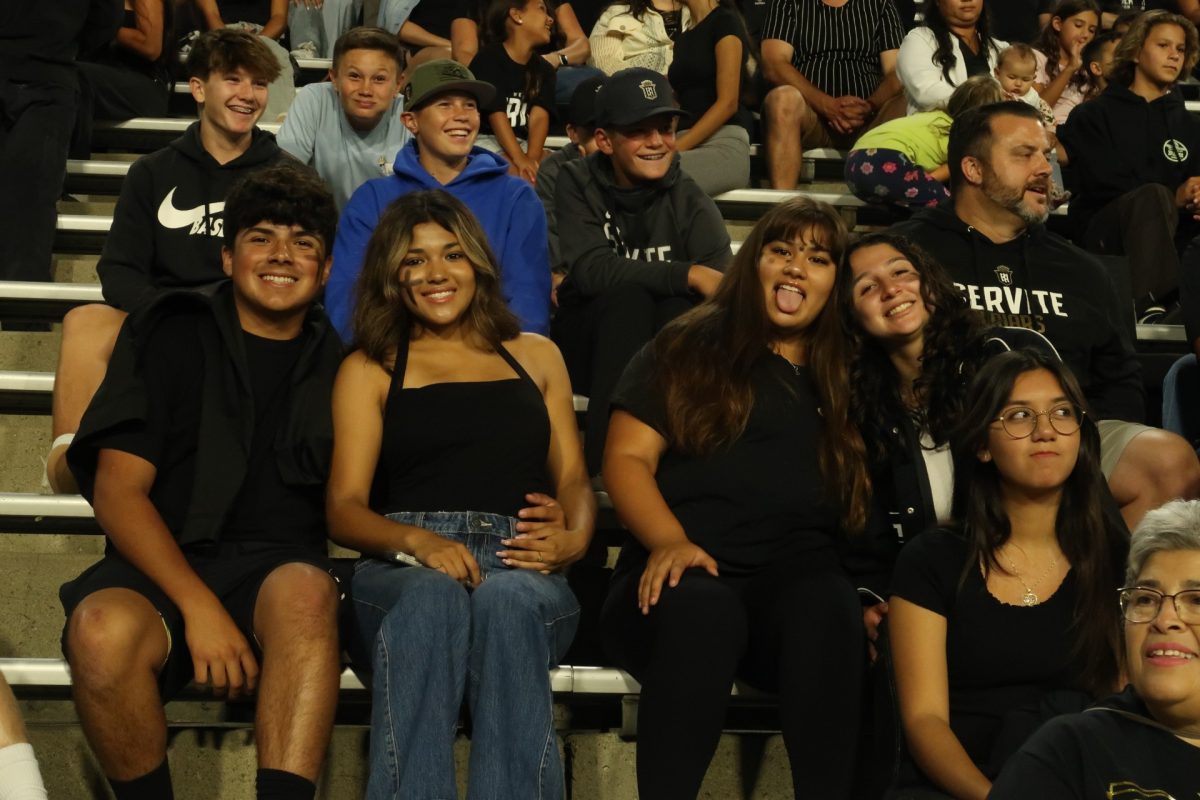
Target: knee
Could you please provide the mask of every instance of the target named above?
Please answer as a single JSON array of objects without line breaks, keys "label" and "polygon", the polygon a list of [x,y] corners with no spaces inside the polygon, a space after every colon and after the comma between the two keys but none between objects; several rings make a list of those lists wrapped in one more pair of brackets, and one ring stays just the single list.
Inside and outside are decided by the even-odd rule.
[{"label": "knee", "polygon": [[692,569],[685,572],[677,586],[669,587],[665,583],[657,604],[651,609],[651,617],[658,616],[657,624],[661,627],[693,628],[709,637],[717,636],[737,638],[745,634],[745,614],[744,609],[736,593],[717,579],[698,569]]},{"label": "knee", "polygon": [[1191,499],[1200,496],[1200,461],[1189,443],[1176,434],[1156,428],[1140,433],[1127,445],[1118,462],[1110,483],[1118,500],[1132,496],[1155,497],[1164,501],[1177,498]]},{"label": "knee", "polygon": [[63,317],[63,337],[91,341],[98,339],[113,339],[124,318],[124,314],[113,307],[98,303],[92,303],[71,308]]},{"label": "knee", "polygon": [[112,602],[96,593],[86,598],[76,608],[67,623],[67,654],[75,684],[102,686],[126,680],[132,672],[141,669],[152,670],[166,658],[165,632],[157,612],[143,598],[144,608],[130,602]]},{"label": "knee", "polygon": [[771,90],[764,99],[763,108],[763,114],[767,119],[768,125],[775,124],[794,124],[803,114],[807,105],[801,93],[792,86],[780,86]]},{"label": "knee", "polygon": [[485,625],[492,621],[500,620],[508,623],[524,620],[533,621],[538,624],[549,623],[560,617],[565,617],[578,613],[578,604],[569,588],[562,583],[542,574],[523,570],[514,570],[491,574],[472,594],[470,599],[472,618],[475,625]]},{"label": "knee", "polygon": [[433,626],[443,626],[447,628],[460,628],[470,624],[470,597],[463,585],[439,571],[414,567],[405,569],[403,586],[383,618],[380,635],[408,637],[415,635],[415,631]]},{"label": "knee", "polygon": [[312,564],[302,563],[289,563],[276,568],[264,581],[260,589],[255,611],[256,627],[277,628],[290,634],[302,631],[331,630],[335,624],[340,593],[338,585],[329,573]]}]

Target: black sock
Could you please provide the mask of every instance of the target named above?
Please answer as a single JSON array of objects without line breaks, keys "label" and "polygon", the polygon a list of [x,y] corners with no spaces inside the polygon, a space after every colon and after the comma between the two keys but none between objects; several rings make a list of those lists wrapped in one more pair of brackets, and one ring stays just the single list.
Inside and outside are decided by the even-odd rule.
[{"label": "black sock", "polygon": [[316,785],[312,781],[293,773],[280,770],[261,768],[257,770],[257,800],[313,800],[316,792]]},{"label": "black sock", "polygon": [[173,800],[173,795],[168,762],[165,758],[157,768],[142,776],[128,781],[118,781],[111,778],[108,779],[116,800]]}]

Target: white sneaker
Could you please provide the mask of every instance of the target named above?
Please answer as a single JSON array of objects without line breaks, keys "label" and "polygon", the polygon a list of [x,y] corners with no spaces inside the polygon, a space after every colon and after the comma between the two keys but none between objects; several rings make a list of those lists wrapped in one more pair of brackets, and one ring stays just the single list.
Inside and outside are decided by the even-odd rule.
[{"label": "white sneaker", "polygon": [[306,41],[299,44],[293,49],[290,52],[293,57],[297,59],[316,59],[321,58],[315,43],[310,41]]}]

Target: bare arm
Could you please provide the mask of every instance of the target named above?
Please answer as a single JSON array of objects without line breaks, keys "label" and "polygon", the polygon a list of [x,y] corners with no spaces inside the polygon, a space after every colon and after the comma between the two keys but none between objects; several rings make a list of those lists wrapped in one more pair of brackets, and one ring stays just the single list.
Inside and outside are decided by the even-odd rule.
[{"label": "bare arm", "polygon": [[[560,570],[583,557],[594,533],[596,503],[586,468],[573,405],[570,381],[565,363],[557,347],[545,337],[526,333],[519,340],[530,374],[538,376],[550,421],[551,436],[547,462],[547,471],[555,487],[556,498],[532,494],[527,496],[536,506],[520,510],[519,536],[505,544],[513,549],[500,553],[513,566],[550,572]],[[560,513],[553,508],[556,504],[562,508]]]},{"label": "bare arm", "polygon": [[162,53],[163,31],[163,0],[134,0],[133,9],[137,27],[122,27],[117,31],[116,41],[118,45],[139,55],[148,61],[152,62],[158,59]]},{"label": "bare arm", "polygon": [[[512,166],[512,173],[532,183],[536,181],[537,162],[532,160],[523,150],[510,124],[506,115],[503,111],[489,113],[488,118],[493,132],[506,158]],[[530,109],[530,127],[532,128],[532,109]]]},{"label": "bare arm", "polygon": [[479,48],[478,28],[476,22],[472,19],[464,17],[453,19],[451,25],[450,36],[452,58],[464,65],[469,65],[477,53]]},{"label": "bare arm", "polygon": [[369,497],[381,446],[383,427],[383,408],[390,380],[383,368],[359,351],[346,358],[338,372],[333,395],[334,449],[326,496],[326,515],[331,539],[341,545],[369,555],[384,556],[397,551],[413,555],[424,565],[439,570],[456,579],[478,584],[480,577],[477,564],[464,547],[417,527],[393,522],[370,508]]},{"label": "bare arm", "polygon": [[203,17],[208,30],[214,30],[224,27],[225,23],[222,18],[217,4],[217,0],[194,0],[196,6]]},{"label": "bare arm", "polygon": [[1179,12],[1185,16],[1194,23],[1200,23],[1200,0],[1178,0],[1177,4],[1179,9]]},{"label": "bare arm", "polygon": [[789,42],[776,39],[764,39],[761,45],[764,73],[770,83],[777,85],[790,85],[799,91],[808,105],[834,128],[844,133],[852,132],[863,125],[870,108],[866,100],[854,97],[835,98],[816,87],[790,63],[795,49]]},{"label": "bare arm", "polygon": [[418,47],[444,47],[449,48],[453,45],[449,40],[431,33],[419,25],[410,21],[405,21],[398,31],[397,36],[401,42]]},{"label": "bare arm", "polygon": [[288,0],[271,0],[270,7],[270,14],[267,22],[264,26],[261,35],[277,41],[287,28],[288,6]]},{"label": "bare arm", "polygon": [[564,3],[555,10],[555,21],[566,42],[562,48],[544,56],[556,69],[560,64],[558,56],[562,55],[566,56],[569,65],[580,65],[586,63],[591,54],[590,46],[587,35],[583,31],[573,10],[568,3]]},{"label": "bare arm", "polygon": [[881,69],[883,77],[876,89],[867,100],[871,107],[872,111],[876,113],[887,103],[902,92],[903,88],[897,73],[898,49],[881,52],[880,57]]},{"label": "bare arm", "polygon": [[1082,46],[1074,46],[1070,54],[1068,63],[1047,85],[1035,84],[1038,94],[1046,104],[1052,107],[1057,103],[1062,94],[1066,90],[1077,73],[1083,66],[1081,52]]},{"label": "bare arm", "polygon": [[535,167],[535,179],[536,177],[536,168],[544,157],[544,147],[549,128],[549,112],[541,106],[531,106],[529,110],[528,135],[526,146],[526,154]]},{"label": "bare arm", "polygon": [[707,553],[691,542],[658,488],[655,477],[659,461],[668,444],[656,430],[625,411],[615,409],[611,416],[603,463],[603,476],[610,496],[621,520],[650,555],[639,585],[639,605],[645,614],[657,603],[665,581],[668,587],[675,587],[686,569],[694,567],[703,568],[714,576],[718,574],[717,564]]},{"label": "bare arm", "polygon": [[245,685],[252,690],[257,680],[258,668],[248,643],[218,599],[193,570],[149,497],[157,472],[154,465],[142,458],[119,450],[101,449],[98,461],[93,502],[97,521],[119,553],[160,588],[180,610],[184,618],[186,639],[193,658],[196,682],[210,682],[217,691],[227,687],[235,695]]},{"label": "bare arm", "polygon": [[985,800],[991,784],[969,757],[950,727],[949,690],[946,650],[947,618],[893,595],[889,602],[889,626],[901,719],[910,750],[916,763],[936,785],[953,796],[965,800]]},{"label": "bare arm", "polygon": [[716,100],[684,134],[677,139],[676,146],[678,151],[686,151],[704,142],[733,116],[737,111],[741,82],[743,44],[737,36],[727,35],[717,42],[715,49],[716,65]]}]

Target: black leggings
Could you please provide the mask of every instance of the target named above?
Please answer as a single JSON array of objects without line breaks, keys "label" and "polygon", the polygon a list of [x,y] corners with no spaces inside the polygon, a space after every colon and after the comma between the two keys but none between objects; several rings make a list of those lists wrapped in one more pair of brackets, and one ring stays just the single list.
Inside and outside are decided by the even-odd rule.
[{"label": "black leggings", "polygon": [[686,572],[676,589],[664,588],[657,605],[644,617],[636,605],[640,568],[616,575],[604,608],[602,626],[608,656],[642,683],[638,720],[637,775],[642,800],[695,799],[719,740],[735,676],[758,688],[776,692],[796,798],[841,798],[850,797],[858,735],[865,654],[865,639],[860,602],[850,581],[838,571],[797,570],[793,567],[769,569],[750,577],[715,577],[695,568]]}]

